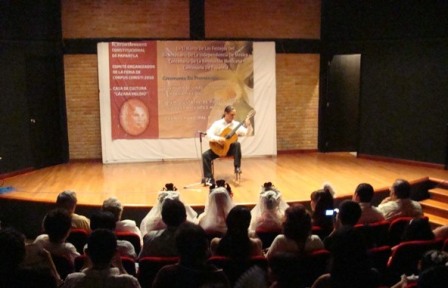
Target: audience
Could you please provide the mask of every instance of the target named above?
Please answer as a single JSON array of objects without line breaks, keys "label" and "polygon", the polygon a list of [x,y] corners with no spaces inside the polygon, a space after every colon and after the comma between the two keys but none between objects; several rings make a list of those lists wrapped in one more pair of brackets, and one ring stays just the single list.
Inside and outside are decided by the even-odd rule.
[{"label": "audience", "polygon": [[26,256],[27,251],[25,245],[25,238],[23,234],[12,228],[7,228],[3,229],[0,229],[0,287],[29,288],[56,288],[61,281],[54,267],[54,265],[49,254],[45,249],[41,251],[46,255],[41,255],[47,260],[50,267],[40,267],[24,265],[24,261]]},{"label": "audience", "polygon": [[179,263],[163,267],[157,274],[152,286],[153,288],[166,287],[183,287],[187,288],[192,287],[230,287],[228,279],[224,272],[206,263],[209,256],[209,244],[206,233],[200,226],[187,222],[181,225],[176,233],[175,240],[180,259]]},{"label": "audience", "polygon": [[280,191],[274,187],[271,182],[264,183],[264,184],[260,193],[259,200],[258,202],[251,211],[251,215],[250,232],[253,233],[258,230],[261,231],[279,231],[281,230],[284,213],[286,209],[289,205],[284,201],[282,199]]},{"label": "audience", "polygon": [[269,259],[269,268],[268,279],[270,284],[269,288],[297,288],[304,287],[303,270],[304,272],[308,267],[303,267],[303,263],[295,253],[277,253]]},{"label": "audience", "polygon": [[198,223],[208,234],[212,234],[219,233],[223,234],[227,231],[227,227],[225,221],[227,215],[234,205],[232,199],[231,195],[228,189],[224,187],[211,188],[212,189],[208,197],[208,202],[205,207],[203,212],[198,217]]},{"label": "audience", "polygon": [[436,238],[440,238],[444,239],[448,238],[448,225],[442,225],[444,226],[440,226],[434,229],[433,232]]},{"label": "audience", "polygon": [[117,198],[111,197],[103,201],[102,210],[111,212],[114,216],[116,222],[116,226],[115,231],[118,232],[130,232],[136,234],[140,237],[140,242],[142,245],[142,237],[140,229],[137,226],[135,220],[126,219],[122,220],[123,207],[120,201]]},{"label": "audience", "polygon": [[321,276],[313,283],[312,288],[321,288],[325,287],[338,288],[371,288],[378,287],[379,283],[379,273],[371,267],[367,252],[367,248],[360,233],[350,226],[346,225],[335,231],[333,235],[330,266],[329,273]]},{"label": "audience", "polygon": [[121,263],[121,259],[116,251],[117,247],[117,240],[115,234],[108,229],[95,229],[88,238],[88,247],[86,250],[86,254],[89,259],[92,266],[80,272],[73,273],[68,275],[62,287],[66,288],[97,287],[105,287],[112,288],[116,287],[125,288],[140,287],[138,280],[134,277],[127,274]]},{"label": "audience", "polygon": [[431,229],[431,227],[428,219],[426,218],[415,218],[413,219],[412,219],[403,232],[402,239],[402,241],[428,240],[432,240],[435,239],[435,236]]},{"label": "audience", "polygon": [[[143,236],[151,231],[164,229],[167,227],[162,218],[161,213],[163,204],[166,199],[180,199],[180,194],[175,186],[171,183],[167,183],[163,189],[159,193],[155,204],[141,222],[140,227],[141,232]],[[197,213],[191,206],[184,204],[187,216],[187,220],[191,222],[195,222],[197,217]]]},{"label": "audience", "polygon": [[417,202],[410,199],[411,187],[409,182],[405,180],[401,179],[397,179],[393,184],[390,190],[390,196],[384,199],[378,207],[378,208],[383,214],[386,220],[392,220],[398,217],[408,216],[409,217],[414,217],[414,218],[423,216],[423,212],[420,203]]},{"label": "audience", "polygon": [[[91,215],[91,230],[93,231],[99,229],[107,229],[114,232],[116,227],[116,223],[114,215],[110,212],[106,211],[98,211]],[[120,256],[129,257],[133,259],[137,258],[136,252],[133,244],[128,241],[124,240],[117,240],[117,250]],[[87,248],[87,245],[84,247]]]},{"label": "audience", "polygon": [[310,198],[311,199],[310,204],[312,212],[312,225],[320,227],[323,231],[323,235],[328,235],[333,228],[333,222],[332,218],[327,216],[326,213],[327,210],[334,210],[334,191],[330,185],[326,184],[323,189],[317,190],[311,193]]},{"label": "audience", "polygon": [[139,258],[147,256],[158,256],[162,257],[174,256],[178,256],[178,254],[175,243],[175,234],[179,226],[186,221],[186,210],[184,205],[180,200],[167,198],[163,203],[162,212],[161,211],[163,222],[168,226],[164,229],[150,232],[144,236],[144,242],[142,250],[140,253]]},{"label": "audience", "polygon": [[353,201],[358,202],[361,208],[362,212],[361,216],[357,222],[361,224],[365,224],[377,222],[385,220],[384,216],[380,210],[372,205],[371,203],[374,193],[374,189],[370,184],[366,183],[360,183],[357,187],[353,196]]},{"label": "audience", "polygon": [[227,231],[222,238],[213,238],[210,244],[212,255],[226,256],[238,260],[246,260],[253,256],[263,256],[262,245],[261,240],[257,238],[250,238],[248,232],[251,216],[250,211],[246,208],[242,206],[235,206],[230,211],[226,219]]},{"label": "audience", "polygon": [[75,213],[77,202],[77,197],[75,192],[66,190],[60,193],[57,198],[56,203],[57,207],[66,210],[70,214],[72,223],[72,228],[83,229],[90,233],[90,222],[88,218],[82,215],[79,215]]},{"label": "audience", "polygon": [[358,221],[360,217],[362,212],[359,203],[349,200],[343,200],[339,206],[339,211],[336,213],[334,213],[334,228],[332,232],[325,238],[324,242],[326,250],[332,251],[337,231],[345,227],[353,228]]},{"label": "audience", "polygon": [[268,259],[279,253],[289,252],[298,255],[302,255],[314,250],[323,249],[324,246],[319,236],[311,234],[311,217],[305,207],[300,204],[296,204],[296,205],[288,207],[285,212],[285,219],[283,223],[283,234],[278,235],[273,241],[266,254]]},{"label": "audience", "polygon": [[57,208],[52,210],[48,212],[44,219],[43,227],[46,234],[42,234],[37,237],[34,242],[36,244],[50,252],[53,255],[66,257],[68,259],[74,264],[74,259],[80,255],[73,244],[66,242],[66,240],[70,232],[71,226],[71,218],[69,214],[66,210]]}]

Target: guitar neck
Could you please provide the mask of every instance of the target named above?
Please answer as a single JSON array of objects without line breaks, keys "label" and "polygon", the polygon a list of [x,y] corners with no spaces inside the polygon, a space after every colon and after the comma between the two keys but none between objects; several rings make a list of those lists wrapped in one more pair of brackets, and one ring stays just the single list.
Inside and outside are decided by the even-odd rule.
[{"label": "guitar neck", "polygon": [[232,130],[232,131],[225,136],[226,139],[230,139],[243,124],[243,122],[241,122],[233,129]]}]

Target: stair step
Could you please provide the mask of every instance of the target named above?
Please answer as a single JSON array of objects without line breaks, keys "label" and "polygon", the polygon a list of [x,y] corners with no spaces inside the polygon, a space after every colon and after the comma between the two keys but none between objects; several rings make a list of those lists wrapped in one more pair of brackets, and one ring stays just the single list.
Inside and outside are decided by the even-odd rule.
[{"label": "stair step", "polygon": [[438,216],[428,213],[424,213],[424,216],[428,217],[429,221],[430,222],[433,229],[439,226],[441,226],[448,225],[448,218],[446,218]]},{"label": "stair step", "polygon": [[445,202],[448,202],[448,189],[440,188],[435,188],[428,190],[431,199],[434,200]]},{"label": "stair step", "polygon": [[435,216],[444,217],[448,219],[448,204],[443,202],[438,201],[431,199],[428,199],[420,201],[421,206],[422,204],[423,211],[425,214],[427,213],[435,215]]}]

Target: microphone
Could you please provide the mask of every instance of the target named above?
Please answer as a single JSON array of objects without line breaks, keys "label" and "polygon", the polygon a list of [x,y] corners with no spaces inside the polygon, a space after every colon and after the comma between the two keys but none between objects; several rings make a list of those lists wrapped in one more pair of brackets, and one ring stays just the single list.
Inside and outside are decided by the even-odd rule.
[{"label": "microphone", "polygon": [[202,131],[198,131],[196,132],[202,135],[207,135],[207,133]]}]

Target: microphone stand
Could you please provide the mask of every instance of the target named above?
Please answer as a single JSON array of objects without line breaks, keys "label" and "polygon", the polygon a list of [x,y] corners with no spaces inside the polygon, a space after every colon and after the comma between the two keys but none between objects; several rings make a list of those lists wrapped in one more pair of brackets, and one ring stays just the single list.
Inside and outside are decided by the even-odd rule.
[{"label": "microphone stand", "polygon": [[[203,168],[201,168],[201,182],[199,182],[187,185],[182,188],[187,189],[189,189],[200,185],[207,186],[205,182],[204,173]],[[203,164],[203,155],[202,140],[202,136],[205,136],[207,133],[200,131],[198,131],[199,136],[200,148],[201,157],[201,161],[200,165],[202,166]]]}]

